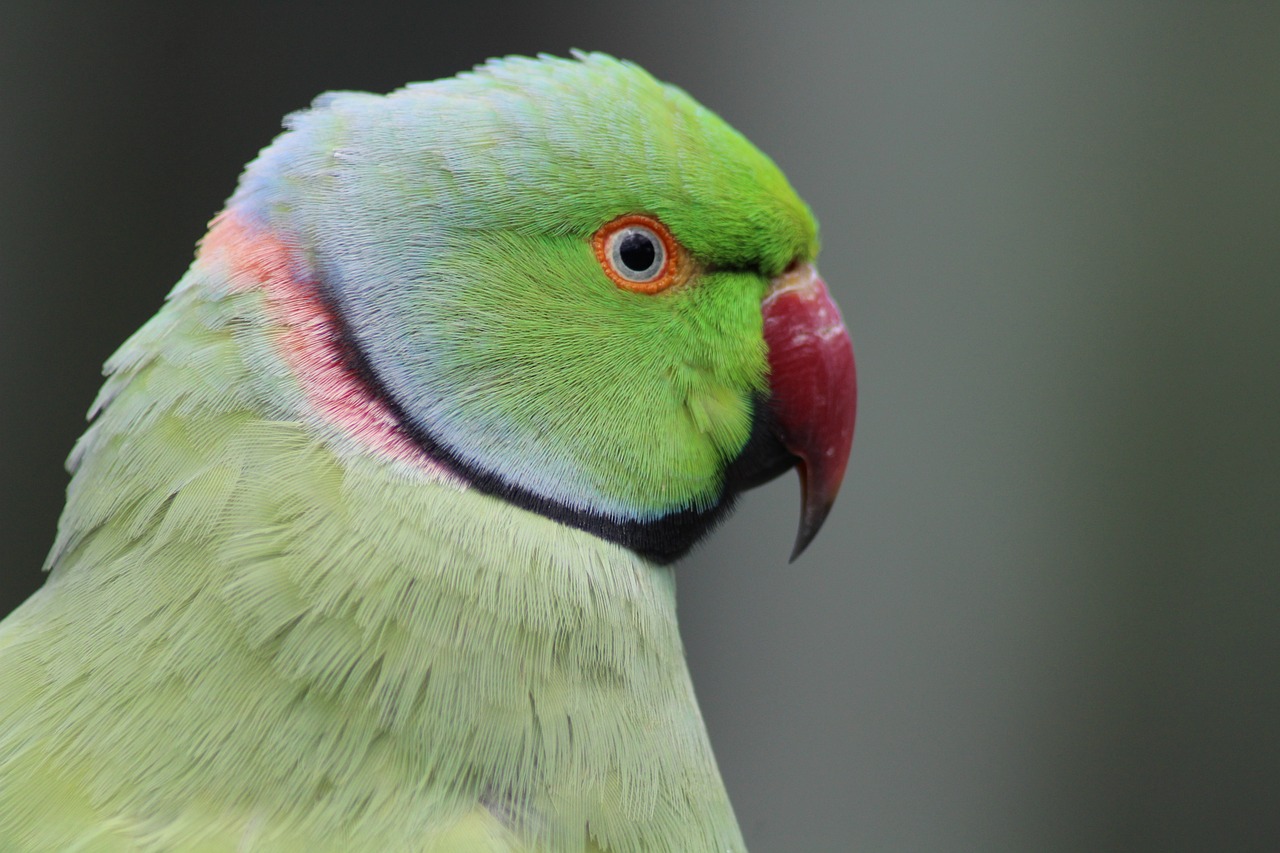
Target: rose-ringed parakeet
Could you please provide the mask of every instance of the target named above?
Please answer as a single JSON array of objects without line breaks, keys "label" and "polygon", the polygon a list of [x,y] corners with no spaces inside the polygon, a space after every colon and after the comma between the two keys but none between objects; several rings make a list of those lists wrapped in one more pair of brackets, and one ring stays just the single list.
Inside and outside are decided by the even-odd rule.
[{"label": "rose-ringed parakeet", "polygon": [[70,457],[72,479],[44,587],[0,625],[0,851],[528,851],[741,851],[744,847],[692,690],[676,621],[672,564],[722,517],[738,492],[799,466],[804,497],[797,553],[820,527],[845,470],[854,419],[853,355],[840,316],[812,266],[818,242],[814,219],[774,164],[703,106],[630,64],[595,54],[492,61],[473,72],[380,96],[345,91],[322,96],[252,163],[161,311],[114,354],[88,430]]}]

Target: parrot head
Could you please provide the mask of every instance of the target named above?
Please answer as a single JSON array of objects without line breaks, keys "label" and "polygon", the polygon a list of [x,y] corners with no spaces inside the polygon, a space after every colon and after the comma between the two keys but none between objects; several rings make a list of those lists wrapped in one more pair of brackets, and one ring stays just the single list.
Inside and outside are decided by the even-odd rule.
[{"label": "parrot head", "polygon": [[799,467],[804,504],[793,560],[815,535],[835,497],[849,454],[855,411],[854,360],[845,325],[812,264],[818,251],[817,223],[776,166],[738,133],[679,89],[658,82],[638,67],[597,53],[569,58],[503,58],[451,79],[410,86],[387,96],[332,92],[288,119],[288,130],[252,164],[201,251],[212,259],[221,252],[237,278],[266,281],[282,330],[279,337],[320,415],[388,452],[419,461],[443,478],[496,496],[666,563],[685,553],[728,509],[739,492]]}]

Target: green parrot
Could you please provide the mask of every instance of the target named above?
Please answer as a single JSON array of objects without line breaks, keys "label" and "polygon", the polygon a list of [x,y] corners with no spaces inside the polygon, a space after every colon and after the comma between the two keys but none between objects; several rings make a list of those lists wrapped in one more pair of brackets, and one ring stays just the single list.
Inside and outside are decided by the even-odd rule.
[{"label": "green parrot", "polygon": [[743,851],[744,843],[708,742],[679,639],[672,564],[712,528],[742,491],[798,467],[803,498],[797,555],[822,525],[847,465],[855,412],[854,358],[846,329],[812,263],[819,248],[815,220],[774,164],[709,110],[630,63],[597,54],[493,60],[469,73],[380,95],[344,91],[322,95],[252,162],[165,304],[106,364],[107,379],[67,465],[73,474],[43,587],[0,624],[0,852],[390,851],[506,853]]}]

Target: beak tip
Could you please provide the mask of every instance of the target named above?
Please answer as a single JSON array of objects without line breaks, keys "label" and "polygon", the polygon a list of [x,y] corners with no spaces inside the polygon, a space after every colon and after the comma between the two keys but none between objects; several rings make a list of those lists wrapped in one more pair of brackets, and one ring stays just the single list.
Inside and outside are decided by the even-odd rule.
[{"label": "beak tip", "polygon": [[794,563],[808,547],[816,537],[821,525],[821,520],[815,524],[808,524],[802,523],[797,535],[793,548],[788,560],[789,565]]},{"label": "beak tip", "polygon": [[803,499],[800,525],[788,563],[794,563],[816,537],[829,514],[834,502],[834,494],[828,499],[813,500],[807,493]]}]

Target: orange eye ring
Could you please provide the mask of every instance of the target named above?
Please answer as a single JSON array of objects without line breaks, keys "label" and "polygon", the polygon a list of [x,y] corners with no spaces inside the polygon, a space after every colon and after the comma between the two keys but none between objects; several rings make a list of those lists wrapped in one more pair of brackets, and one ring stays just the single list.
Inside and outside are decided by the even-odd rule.
[{"label": "orange eye ring", "polygon": [[642,214],[627,214],[614,219],[602,226],[592,237],[592,247],[602,270],[619,288],[636,293],[655,294],[667,289],[684,278],[685,256],[683,248],[663,223],[654,217]]}]

